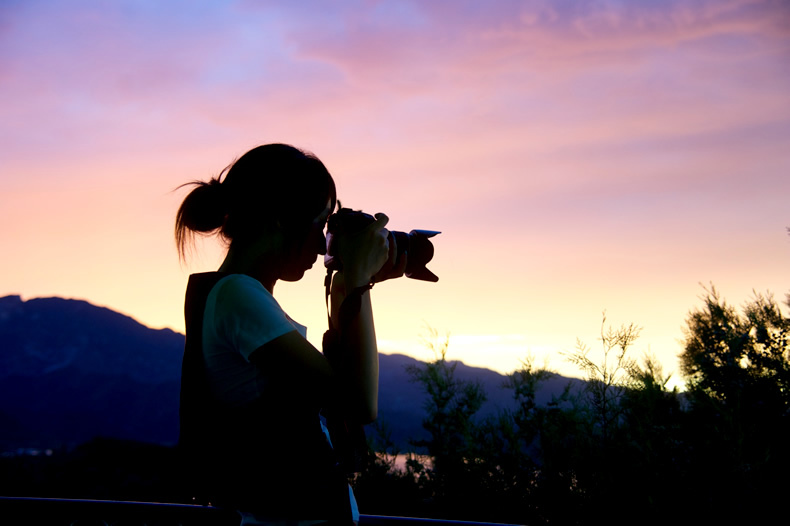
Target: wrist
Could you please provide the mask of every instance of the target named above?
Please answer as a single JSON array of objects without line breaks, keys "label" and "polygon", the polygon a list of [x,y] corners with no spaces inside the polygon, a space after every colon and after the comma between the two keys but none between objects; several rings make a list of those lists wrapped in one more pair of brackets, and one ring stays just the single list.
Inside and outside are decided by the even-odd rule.
[{"label": "wrist", "polygon": [[361,279],[362,285],[354,286],[358,281],[350,280],[348,274],[341,272],[336,272],[333,276],[330,293],[331,298],[330,315],[332,324],[343,333],[351,319],[356,318],[359,312],[363,298],[368,297],[366,301],[370,301],[367,292],[372,288],[372,284]]},{"label": "wrist", "polygon": [[348,271],[343,271],[342,273],[341,282],[346,293],[349,293],[354,290],[361,287],[368,287],[371,283],[371,277],[358,272]]}]

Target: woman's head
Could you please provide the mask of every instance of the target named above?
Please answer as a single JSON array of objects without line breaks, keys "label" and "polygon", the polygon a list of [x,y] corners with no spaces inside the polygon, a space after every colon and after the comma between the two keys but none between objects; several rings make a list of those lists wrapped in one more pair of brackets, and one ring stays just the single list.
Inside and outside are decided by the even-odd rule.
[{"label": "woman's head", "polygon": [[182,259],[194,233],[218,233],[231,245],[242,245],[255,242],[261,235],[276,229],[297,233],[307,233],[314,219],[326,209],[328,202],[333,209],[336,202],[336,189],[333,179],[321,161],[313,155],[285,144],[267,144],[250,150],[209,182],[195,181],[193,190],[187,195],[177,213],[175,229],[176,242]]}]

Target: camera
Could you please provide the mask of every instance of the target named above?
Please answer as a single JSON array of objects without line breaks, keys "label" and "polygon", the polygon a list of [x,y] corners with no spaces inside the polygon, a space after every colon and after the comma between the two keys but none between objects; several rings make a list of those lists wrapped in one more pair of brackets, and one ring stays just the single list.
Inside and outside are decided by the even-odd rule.
[{"label": "camera", "polygon": [[[403,257],[407,258],[405,276],[414,279],[432,282],[437,282],[439,277],[426,268],[426,264],[433,258],[434,248],[429,238],[441,233],[437,231],[421,230],[412,230],[408,233],[393,231],[389,231],[389,243],[395,243],[397,250],[397,263]],[[334,240],[337,236],[358,232],[375,221],[375,217],[360,211],[356,211],[346,208],[341,208],[338,212],[329,217],[327,229],[327,251],[324,262],[326,268],[333,270],[342,270],[342,264],[336,257]]]}]

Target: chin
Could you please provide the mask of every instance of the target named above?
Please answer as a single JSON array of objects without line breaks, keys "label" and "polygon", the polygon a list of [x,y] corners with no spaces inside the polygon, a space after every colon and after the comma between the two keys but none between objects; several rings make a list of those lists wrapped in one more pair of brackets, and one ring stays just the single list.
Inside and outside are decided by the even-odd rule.
[{"label": "chin", "polygon": [[304,276],[306,270],[300,270],[302,271],[289,272],[280,278],[282,281],[291,282],[295,282],[301,280]]}]

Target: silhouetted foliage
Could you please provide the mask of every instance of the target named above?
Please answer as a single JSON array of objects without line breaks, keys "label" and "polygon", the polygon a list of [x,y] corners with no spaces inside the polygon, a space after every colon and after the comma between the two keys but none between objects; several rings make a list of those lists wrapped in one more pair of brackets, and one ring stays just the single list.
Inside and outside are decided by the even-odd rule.
[{"label": "silhouetted foliage", "polygon": [[442,515],[456,513],[458,518],[480,513],[480,507],[473,508],[460,503],[471,502],[463,497],[479,496],[479,492],[484,490],[486,481],[478,476],[481,444],[479,440],[481,431],[473,419],[485,400],[485,395],[478,383],[460,380],[455,377],[456,363],[445,360],[450,338],[440,339],[435,331],[431,331],[426,343],[434,353],[437,359],[422,366],[417,366],[407,369],[414,381],[419,383],[428,395],[425,405],[424,429],[429,433],[430,439],[414,441],[414,446],[425,449],[431,460],[430,466],[418,465],[416,458],[412,458],[411,469],[421,478],[436,511]]},{"label": "silhouetted foliage", "polygon": [[714,287],[703,298],[706,307],[691,312],[688,317],[684,350],[680,357],[683,371],[687,378],[689,390],[697,394],[702,394],[724,406],[733,408],[744,402],[744,396],[759,395],[759,405],[783,413],[790,407],[790,346],[788,340],[790,321],[782,313],[771,295],[756,294],[754,299],[745,305],[741,314],[721,300]]},{"label": "silhouetted foliage", "polygon": [[770,295],[756,294],[739,312],[721,299],[714,287],[703,296],[704,308],[693,310],[688,316],[684,350],[680,357],[691,403],[690,433],[694,440],[695,464],[693,474],[700,477],[700,502],[712,514],[752,516],[756,510],[766,510],[779,503],[780,489],[775,482],[783,478],[790,463],[788,454],[790,394],[790,343],[787,338],[790,322]]},{"label": "silhouetted foliage", "polygon": [[601,329],[602,358],[600,362],[589,358],[591,348],[577,339],[577,350],[572,353],[565,353],[566,358],[577,366],[585,374],[587,382],[585,388],[591,408],[596,412],[595,417],[604,450],[608,447],[610,435],[620,422],[622,410],[620,402],[629,385],[630,374],[637,362],[627,354],[642,330],[633,324],[616,329],[606,326],[606,317],[604,313]]},{"label": "silhouetted foliage", "polygon": [[692,521],[758,520],[782,503],[780,480],[789,465],[786,451],[788,406],[788,321],[770,296],[758,296],[739,313],[724,304],[714,292],[705,298],[705,308],[690,313],[683,362],[689,382],[687,395],[667,387],[670,379],[654,356],[646,354],[639,361],[631,355],[641,329],[632,324],[611,329],[603,319],[601,334],[602,353],[597,361],[589,347],[580,341],[575,352],[566,355],[587,377],[582,389],[567,388],[548,403],[538,403],[536,392],[554,374],[527,361],[505,381],[513,394],[515,406],[487,419],[476,418],[477,402],[485,396],[476,386],[455,379],[455,363],[447,361],[447,339],[435,347],[437,360],[412,370],[413,377],[428,395],[424,425],[431,438],[418,443],[427,451],[431,461],[413,455],[405,470],[388,472],[411,490],[401,493],[420,502],[419,516],[497,521],[526,524],[586,524],[600,520],[607,523],[663,523],[681,516]]},{"label": "silhouetted foliage", "polygon": [[531,359],[527,359],[520,369],[508,376],[506,385],[511,388],[517,405],[515,412],[502,414],[500,427],[515,436],[518,445],[513,452],[513,467],[517,472],[514,478],[517,482],[515,489],[521,492],[520,498],[514,499],[523,501],[521,509],[530,513],[512,517],[522,522],[541,523],[558,520],[565,524],[573,524],[579,515],[584,496],[578,484],[579,461],[585,459],[589,450],[588,433],[589,429],[588,414],[579,404],[579,394],[572,392],[572,385],[568,383],[560,396],[554,396],[546,406],[538,405],[536,395],[541,383],[550,380],[555,373],[543,368],[535,368]]}]

